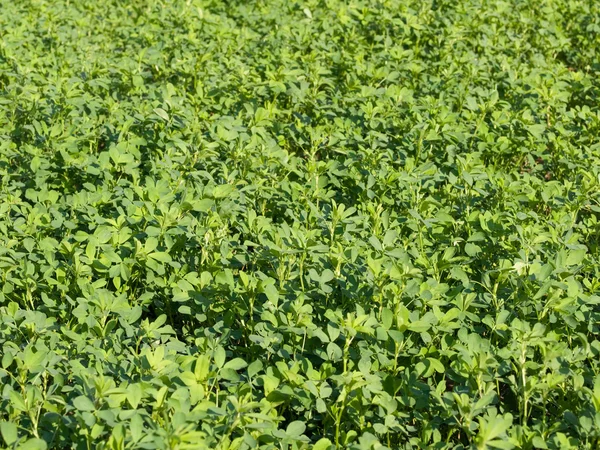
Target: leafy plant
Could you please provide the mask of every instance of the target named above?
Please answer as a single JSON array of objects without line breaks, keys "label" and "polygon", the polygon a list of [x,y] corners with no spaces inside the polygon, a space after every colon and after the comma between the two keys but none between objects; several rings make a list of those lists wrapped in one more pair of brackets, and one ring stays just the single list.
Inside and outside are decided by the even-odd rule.
[{"label": "leafy plant", "polygon": [[600,4],[583,0],[504,1],[392,0],[223,1],[215,0],[0,1],[0,448],[333,449],[433,448],[438,449],[597,449],[600,445],[600,300],[599,293],[600,134]]}]

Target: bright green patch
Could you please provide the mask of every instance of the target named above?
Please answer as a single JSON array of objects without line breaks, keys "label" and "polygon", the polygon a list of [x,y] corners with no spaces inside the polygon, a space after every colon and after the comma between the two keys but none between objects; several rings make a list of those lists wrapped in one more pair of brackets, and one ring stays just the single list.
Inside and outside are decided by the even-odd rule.
[{"label": "bright green patch", "polygon": [[600,3],[588,0],[357,0],[259,1],[181,0],[0,0],[0,448],[156,449],[412,449],[596,449],[600,447],[600,103]]}]

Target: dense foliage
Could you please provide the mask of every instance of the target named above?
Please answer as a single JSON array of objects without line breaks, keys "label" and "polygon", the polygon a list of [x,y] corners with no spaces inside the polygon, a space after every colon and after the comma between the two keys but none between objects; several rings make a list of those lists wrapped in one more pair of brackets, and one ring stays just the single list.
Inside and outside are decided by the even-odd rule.
[{"label": "dense foliage", "polygon": [[600,103],[600,3],[588,0],[308,0],[304,2],[193,0],[0,0],[0,444],[7,448],[192,449],[288,448],[597,449],[600,445]]}]

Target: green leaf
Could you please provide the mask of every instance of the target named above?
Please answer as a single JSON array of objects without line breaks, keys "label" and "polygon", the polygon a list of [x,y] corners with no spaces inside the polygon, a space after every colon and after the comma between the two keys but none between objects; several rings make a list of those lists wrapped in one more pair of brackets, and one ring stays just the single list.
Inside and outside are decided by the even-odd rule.
[{"label": "green leaf", "polygon": [[[468,276],[464,270],[458,266],[455,266],[451,268],[450,273],[451,277],[460,281],[465,285],[469,284],[469,280]],[[469,254],[468,252],[467,250],[467,254]],[[468,256],[472,256],[474,255],[470,255]]]},{"label": "green leaf", "polygon": [[294,437],[298,437],[302,435],[306,429],[306,426],[304,422],[300,421],[293,421],[287,426],[286,430],[286,434],[289,436]]},{"label": "green leaf", "polygon": [[226,358],[226,353],[224,348],[220,346],[218,347],[217,347],[215,351],[214,358],[215,363],[218,368],[222,368],[224,366]]},{"label": "green leaf", "polygon": [[225,369],[231,369],[237,371],[247,367],[248,364],[241,358],[234,358],[226,363],[223,367]]},{"label": "green leaf", "polygon": [[431,323],[422,320],[418,320],[418,321],[411,322],[408,327],[408,329],[414,332],[421,333],[425,332],[431,328]]},{"label": "green leaf", "polygon": [[394,320],[394,315],[392,311],[388,308],[384,308],[382,311],[382,324],[385,329],[388,330],[391,328]]},{"label": "green leaf", "polygon": [[73,404],[77,410],[86,412],[87,411],[93,411],[96,409],[94,403],[86,396],[77,396],[73,401]]},{"label": "green leaf", "polygon": [[546,129],[546,126],[542,124],[537,124],[533,125],[527,126],[527,129],[532,136],[537,139],[540,139]]},{"label": "green leaf", "polygon": [[161,108],[155,108],[154,111],[159,117],[166,121],[169,121],[169,116],[167,112],[163,109]]},{"label": "green leaf", "polygon": [[322,438],[318,441],[317,441],[313,447],[313,450],[330,450],[333,445],[331,441],[326,438]]},{"label": "green leaf", "polygon": [[20,411],[24,412],[28,410],[28,409],[23,398],[23,397],[13,390],[9,390],[9,396],[10,402],[12,407]]},{"label": "green leaf", "polygon": [[198,384],[197,376],[194,373],[187,371],[180,373],[179,377],[183,383],[187,386],[193,386],[197,384]]},{"label": "green leaf", "polygon": [[235,188],[234,186],[229,184],[224,184],[226,185],[222,185],[216,186],[213,192],[213,195],[215,199],[225,198],[233,192]]},{"label": "green leaf", "polygon": [[206,354],[203,354],[198,356],[195,367],[195,376],[199,381],[203,381],[207,379],[209,374],[210,368],[210,356]]},{"label": "green leaf", "polygon": [[167,263],[172,262],[172,260],[169,254],[165,252],[153,252],[147,256],[155,260],[163,263]]},{"label": "green leaf", "polygon": [[144,423],[142,418],[138,413],[132,417],[130,424],[130,430],[132,437],[132,441],[136,442],[140,441],[143,436],[144,430]]},{"label": "green leaf", "polygon": [[276,287],[272,284],[267,284],[269,285],[264,286],[263,291],[267,297],[269,301],[276,305],[278,304],[279,294],[279,293]]},{"label": "green leaf", "polygon": [[0,432],[6,444],[6,445],[10,446],[17,441],[18,437],[17,425],[12,422],[1,421],[0,424]]},{"label": "green leaf", "polygon": [[45,440],[37,438],[32,438],[19,445],[18,449],[21,450],[46,450],[47,448],[47,444]]},{"label": "green leaf", "polygon": [[477,255],[477,254],[481,252],[481,248],[477,245],[469,242],[465,244],[465,252],[468,256],[473,257]]},{"label": "green leaf", "polygon": [[249,377],[253,377],[257,375],[263,368],[263,364],[260,360],[256,360],[249,365],[247,371]]},{"label": "green leaf", "polygon": [[142,397],[142,390],[141,386],[137,383],[131,383],[127,388],[127,392],[126,396],[127,400],[133,409],[137,409],[137,408],[141,401]]},{"label": "green leaf", "polygon": [[580,264],[584,259],[587,253],[587,249],[578,249],[574,250],[569,250],[567,254],[567,257],[565,261],[565,266],[568,266],[567,267]]}]

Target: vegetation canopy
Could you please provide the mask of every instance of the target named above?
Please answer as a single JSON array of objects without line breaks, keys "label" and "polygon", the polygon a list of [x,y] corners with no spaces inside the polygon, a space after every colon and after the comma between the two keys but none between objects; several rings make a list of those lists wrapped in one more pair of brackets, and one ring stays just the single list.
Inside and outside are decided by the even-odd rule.
[{"label": "vegetation canopy", "polygon": [[600,2],[589,0],[102,0],[0,0],[0,447],[8,449],[345,449],[600,449]]}]

